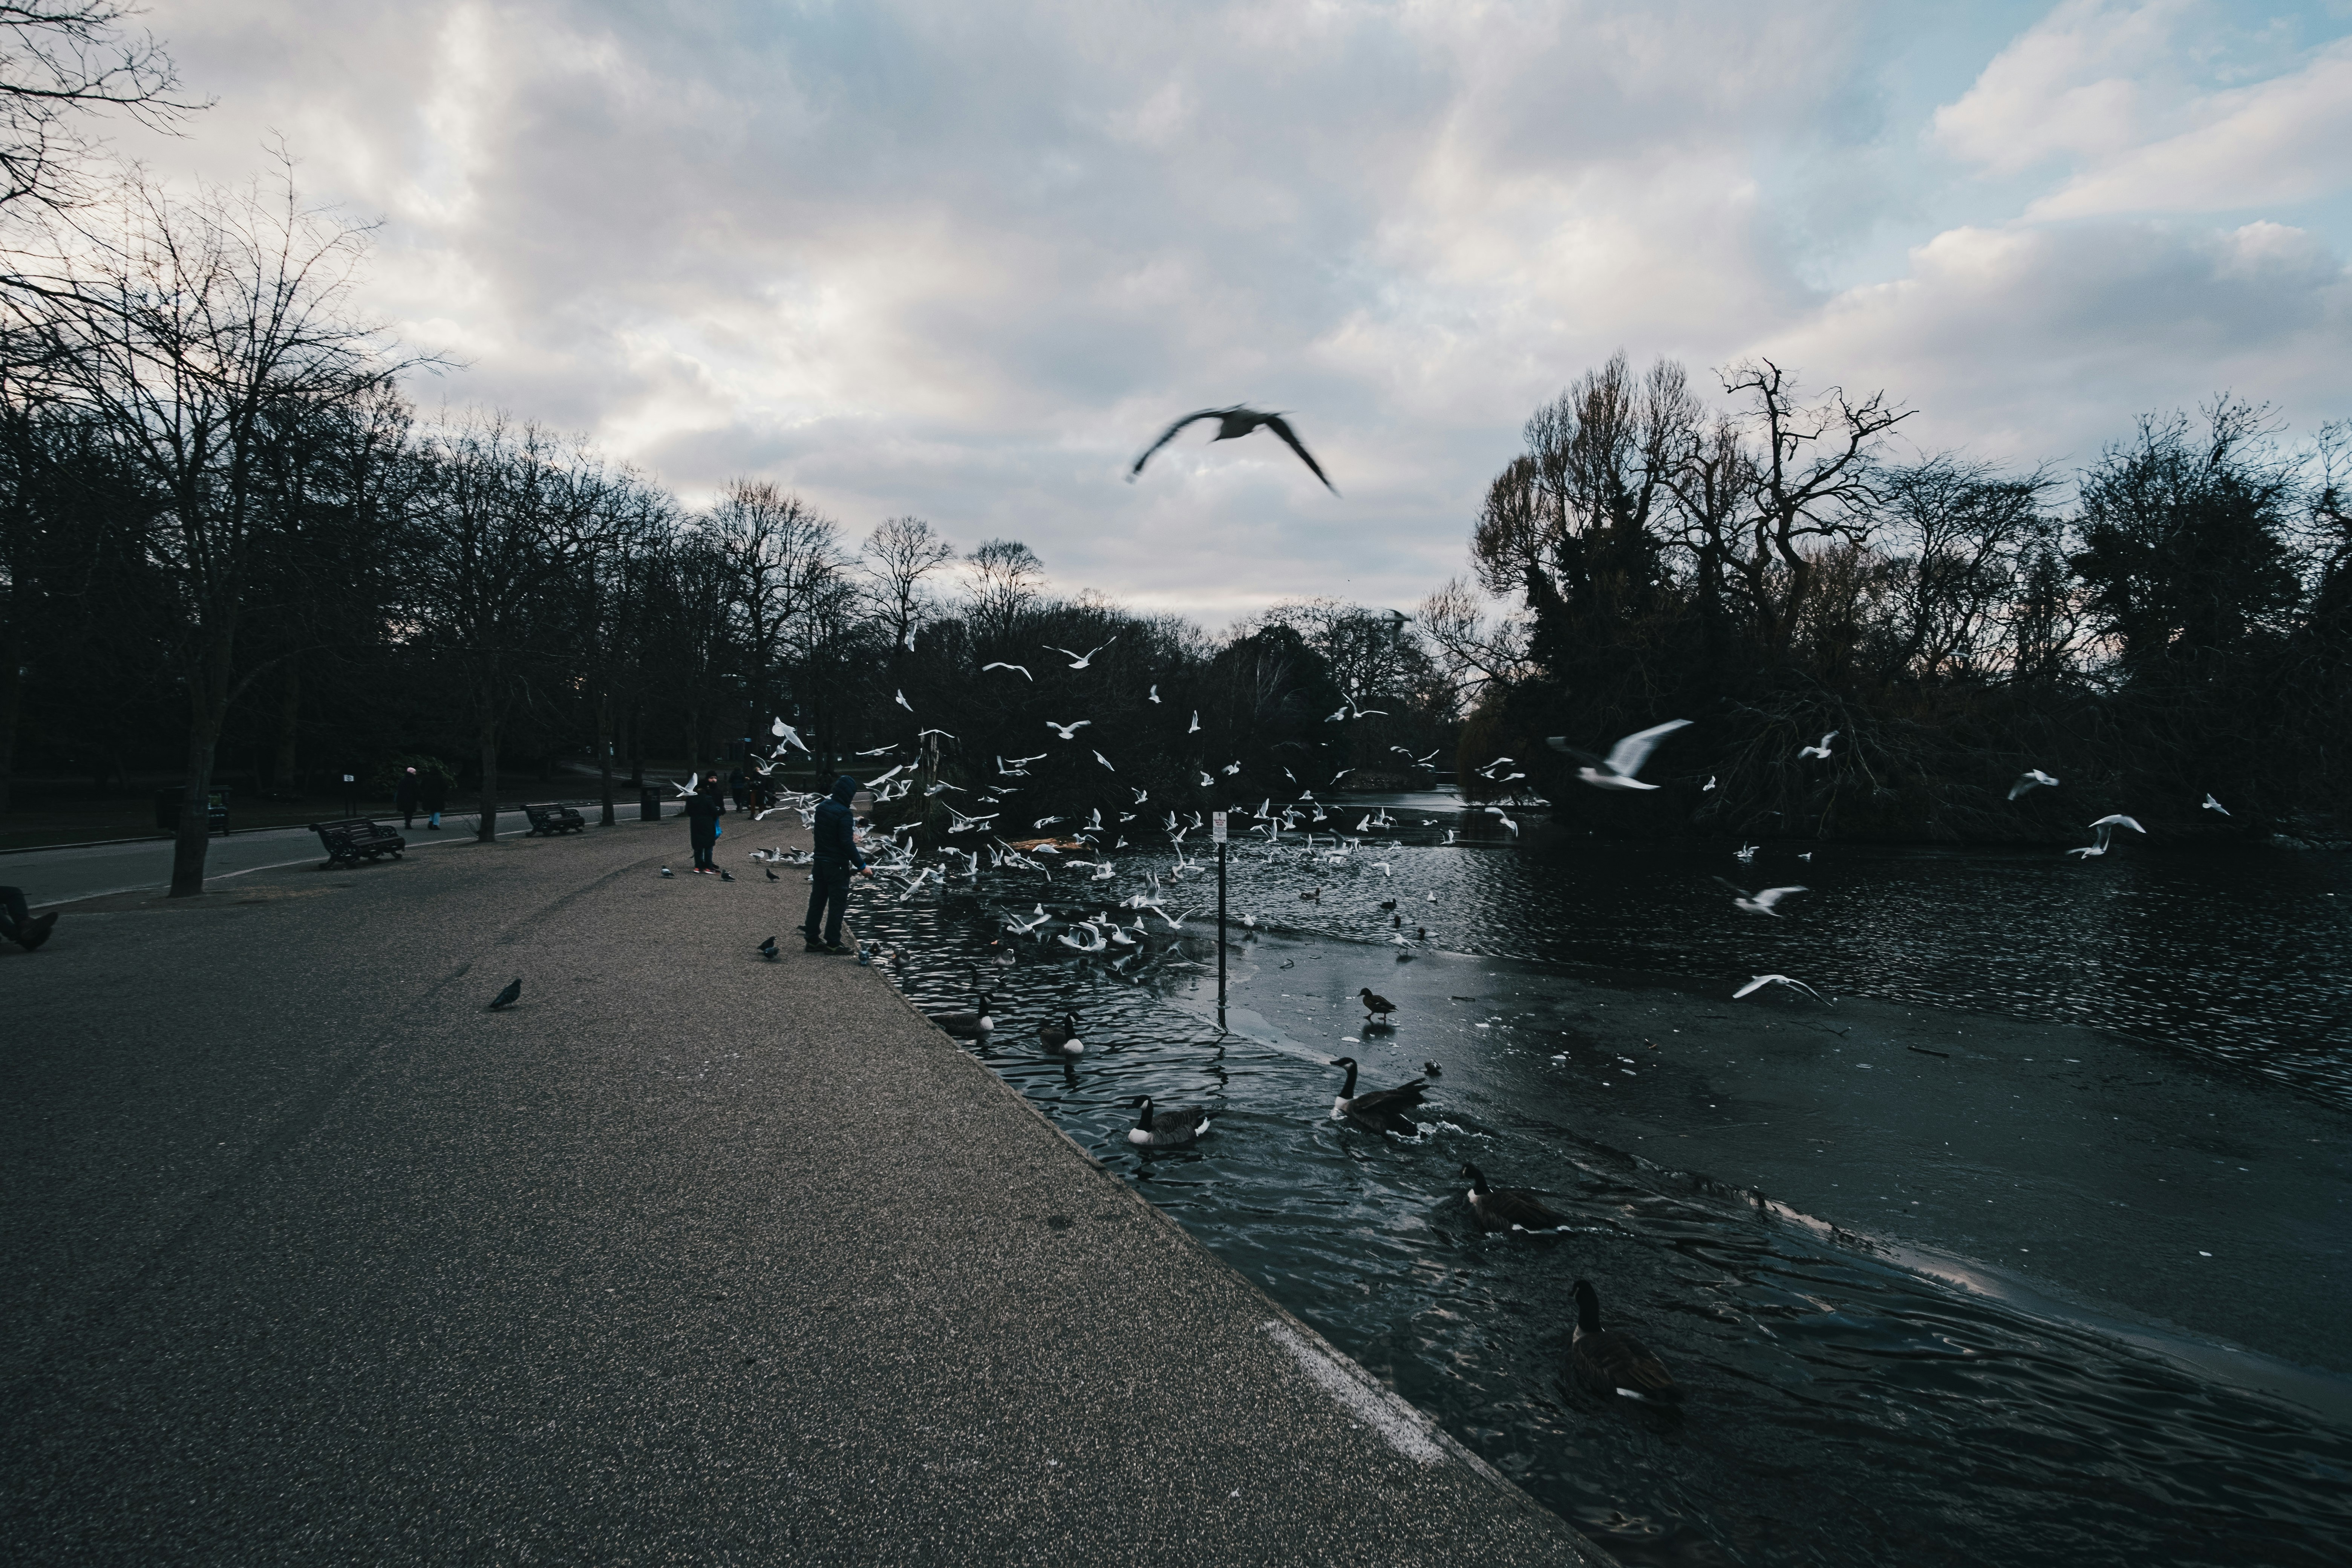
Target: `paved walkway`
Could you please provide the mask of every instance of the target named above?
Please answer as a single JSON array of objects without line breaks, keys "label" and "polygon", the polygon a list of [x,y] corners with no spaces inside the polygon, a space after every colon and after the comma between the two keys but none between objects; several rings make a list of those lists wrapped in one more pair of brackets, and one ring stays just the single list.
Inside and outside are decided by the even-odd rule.
[{"label": "paved walkway", "polygon": [[[257,871],[199,900],[123,895],[69,909],[47,949],[0,955],[0,1165],[7,1191],[0,1272],[0,1558],[13,1563],[228,1562],[1502,1563],[1587,1562],[1570,1531],[1387,1395],[1076,1148],[866,968],[789,951],[805,882],[657,877],[686,856],[680,825],[627,825],[557,841],[509,839],[346,872]],[[483,1004],[520,974],[522,1004],[494,1015]],[[788,940],[779,964],[751,951],[771,932]]]}]

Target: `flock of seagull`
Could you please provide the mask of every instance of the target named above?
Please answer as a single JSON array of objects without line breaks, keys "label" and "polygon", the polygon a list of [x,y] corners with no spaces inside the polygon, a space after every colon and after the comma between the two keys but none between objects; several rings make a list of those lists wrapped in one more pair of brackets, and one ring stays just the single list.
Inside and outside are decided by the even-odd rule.
[{"label": "flock of seagull", "polygon": [[[1132,809],[1095,807],[1085,820],[1051,815],[1034,819],[1033,834],[1067,827],[1054,837],[1009,837],[994,829],[1041,754],[995,759],[995,777],[964,807],[946,801],[948,837],[985,836],[978,848],[944,847],[938,866],[919,866],[911,823],[889,831],[887,847],[876,841],[875,869],[901,879],[898,898],[903,903],[936,876],[942,888],[957,878],[979,884],[984,870],[1034,871],[1052,886],[1057,869],[1087,885],[1114,880],[1119,872],[1111,854],[1129,847],[1121,828],[1142,821],[1149,791],[1130,785]],[[1158,826],[1176,856],[1173,865],[1144,872],[1145,888],[1118,903],[1135,918],[1124,924],[1105,907],[1092,918],[1056,916],[1039,900],[1027,918],[1003,913],[994,963],[1004,967],[1017,962],[1007,942],[1050,940],[1079,955],[1117,954],[1111,967],[1126,978],[1149,950],[1147,914],[1177,937],[1202,909],[1171,910],[1171,893],[1204,865],[1186,855],[1184,838],[1206,826],[1203,813],[1167,810]],[[1674,1402],[1683,1393],[1659,1360],[1630,1334],[1601,1327],[1597,1291],[1579,1279],[1570,1368],[1581,1387],[1638,1400]],[[1384,809],[1362,814],[1352,835],[1334,826],[1325,845],[1317,829],[1335,818],[1288,768],[1281,769],[1298,798],[1277,807],[1270,794],[1255,812],[1234,813],[1265,840],[1265,858],[1302,856],[1319,866],[1347,866],[1374,830],[1401,826]],[[1562,735],[1546,743],[1578,762],[1575,778],[1591,787],[1617,793],[1661,788],[1639,776],[1663,742],[1692,722],[1678,718],[1622,736],[1603,754],[1579,750]],[[1358,1093],[1359,1063],[1346,1056],[1328,1064],[1346,1072],[1329,1117],[1365,1129],[1393,1131],[1421,1106],[1440,1069],[1433,1061],[1409,1083]],[[1537,1232],[1568,1228],[1569,1222],[1529,1189],[1494,1189],[1476,1165],[1464,1164],[1468,1210],[1482,1230]],[[1282,416],[1237,406],[1199,411],[1176,421],[1135,461],[1128,476],[1133,481],[1151,457],[1193,422],[1217,419],[1215,440],[1234,439],[1265,427],[1282,439],[1335,495],[1336,489]],[[1149,1095],[1132,1103],[1138,1117],[1126,1137],[1146,1151],[1188,1148],[1212,1130],[1212,1113],[1202,1107],[1165,1107]],[[868,782],[877,805],[906,797],[920,787],[930,800],[965,788],[936,778],[925,784],[919,758],[895,765]],[[930,1016],[952,1037],[986,1040],[994,1033],[994,995],[982,990],[971,1009]],[[1799,884],[1749,890],[1718,877],[1742,912],[1777,919],[1781,903],[1810,889]],[[1074,1014],[1067,1012],[1038,1028],[1038,1043],[1047,1054],[1070,1061],[1087,1049]],[[2116,829],[2147,830],[2129,816],[2112,814],[2092,823],[2095,843],[2065,852],[2084,858],[2107,854]],[[1792,975],[1755,974],[1732,993],[1737,1000],[1777,985],[1824,1001],[1816,989]],[[793,750],[809,751],[793,727],[777,718],[771,730],[779,745],[756,769],[766,776]],[[1424,925],[1409,940],[1394,897],[1381,901],[1400,963],[1428,935]],[[2020,774],[2008,793],[2012,803],[2035,788],[2059,788],[2060,780],[2035,767]],[[1507,786],[1528,777],[1504,756],[1476,770],[1486,782]],[[1366,1029],[1385,1028],[1395,1005],[1365,986]],[[1832,731],[1796,752],[1798,762],[1828,762],[1842,731]],[[1045,645],[1075,671],[1085,671],[1111,643],[1084,651]],[[795,809],[810,823],[820,795],[783,794],[769,811]],[[1056,742],[1074,744],[1094,720],[1045,721]],[[1349,699],[1325,721],[1341,722],[1379,714]],[[1027,665],[995,659],[981,669],[1035,679]],[[1418,757],[1397,746],[1412,767],[1435,773],[1437,751]],[[779,849],[751,853],[771,866],[802,859]],[[1520,828],[1501,806],[1482,808],[1514,836]],[[1097,748],[1087,747],[1095,763],[1114,774],[1118,765]],[[1214,788],[1219,775],[1196,767],[1200,785]],[[916,739],[955,738],[943,730],[926,728]],[[2228,809],[2208,794],[2201,806],[2226,816]],[[1734,854],[1745,865],[1758,847],[1745,844]],[[1244,771],[1238,759],[1221,769],[1229,780]],[[899,748],[884,745],[860,756],[889,756]],[[1241,925],[1256,930],[1261,917],[1244,911]],[[915,709],[900,689],[894,703],[912,714]],[[1299,899],[1320,902],[1320,881]],[[1303,840],[1286,847],[1282,835],[1303,830]],[[1202,730],[1197,710],[1184,733]],[[758,951],[777,957],[773,937]],[[1370,866],[1391,876],[1388,861]],[[1147,700],[1162,701],[1155,684]]]}]

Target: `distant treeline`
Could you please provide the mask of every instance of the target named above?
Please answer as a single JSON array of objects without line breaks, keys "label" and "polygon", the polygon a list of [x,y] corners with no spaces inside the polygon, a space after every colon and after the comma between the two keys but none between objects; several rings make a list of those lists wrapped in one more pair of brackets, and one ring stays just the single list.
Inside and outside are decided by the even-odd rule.
[{"label": "distant treeline", "polygon": [[[1737,412],[1710,414],[1670,362],[1637,375],[1620,354],[1538,411],[1526,426],[1526,450],[1493,479],[1472,540],[1476,582],[1515,610],[1491,625],[1466,584],[1450,584],[1421,616],[1443,658],[1486,679],[1463,742],[1465,786],[1486,787],[1470,767],[1499,754],[1516,756],[1574,824],[1626,832],[1986,840],[2065,837],[2111,810],[2178,832],[2343,837],[2352,704],[2352,531],[2342,479],[2352,429],[2340,421],[2290,447],[2263,410],[2224,396],[2194,415],[2149,415],[2081,475],[2009,470],[1958,454],[1902,460],[1893,452],[1903,413],[1883,395],[1805,398],[1773,363],[1740,365],[1723,378]],[[1670,718],[1691,719],[1645,770],[1654,795],[1583,790],[1546,737],[1603,752],[1612,737]],[[2028,767],[2063,781],[2010,802],[2010,785]],[[1827,763],[1797,753],[1836,731]],[[2202,809],[2208,791],[2233,815]]]}]

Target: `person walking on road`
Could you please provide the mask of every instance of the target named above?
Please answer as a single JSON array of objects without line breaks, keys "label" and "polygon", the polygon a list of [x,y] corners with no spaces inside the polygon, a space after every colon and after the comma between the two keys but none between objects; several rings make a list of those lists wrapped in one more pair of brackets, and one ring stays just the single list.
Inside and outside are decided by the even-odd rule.
[{"label": "person walking on road", "polygon": [[58,919],[58,913],[53,910],[36,917],[30,915],[27,900],[21,889],[12,886],[0,886],[0,939],[15,942],[27,952],[35,951],[49,938]]},{"label": "person walking on road", "polygon": [[437,768],[421,776],[418,787],[418,796],[421,808],[428,814],[427,829],[437,830],[441,827],[441,818],[446,804],[447,789],[447,778]]},{"label": "person walking on road", "polygon": [[718,870],[712,858],[719,830],[719,820],[723,814],[724,806],[716,778],[706,780],[687,803],[686,813],[689,822],[695,874],[718,875]]},{"label": "person walking on road", "polygon": [[806,952],[841,954],[848,950],[840,942],[851,870],[871,876],[866,861],[856,844],[854,815],[850,804],[860,786],[855,778],[845,773],[835,780],[827,800],[820,804],[814,815],[812,891],[803,931]]},{"label": "person walking on road", "polygon": [[397,784],[394,807],[403,815],[403,828],[412,828],[414,816],[418,809],[421,791],[417,769],[412,765],[405,768]]}]

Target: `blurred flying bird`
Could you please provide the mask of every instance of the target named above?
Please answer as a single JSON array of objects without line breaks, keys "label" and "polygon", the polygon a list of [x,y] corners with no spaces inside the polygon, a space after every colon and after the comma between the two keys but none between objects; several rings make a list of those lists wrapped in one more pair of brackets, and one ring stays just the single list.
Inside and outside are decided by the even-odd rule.
[{"label": "blurred flying bird", "polygon": [[2216,800],[2209,791],[2202,804],[2202,808],[2217,812],[2226,816],[2231,814]]},{"label": "blurred flying bird", "polygon": [[1082,656],[1068,648],[1057,647],[1053,645],[1042,645],[1049,650],[1064,654],[1074,661],[1067,667],[1075,671],[1089,668],[1092,658],[1112,644],[1108,642],[1090,650]]},{"label": "blurred flying bird", "polygon": [[1736,907],[1748,911],[1770,916],[1776,915],[1775,905],[1788,896],[1811,890],[1803,886],[1792,886],[1766,889],[1751,896],[1736,885],[1721,878],[1715,878],[1718,884],[1735,892]]},{"label": "blurred flying bird", "polygon": [[1804,992],[1817,1000],[1822,999],[1817,992],[1801,982],[1782,974],[1774,973],[1754,976],[1734,993],[1734,999],[1743,998],[1770,984],[1787,985]]},{"label": "blurred flying bird", "polygon": [[2144,835],[2146,830],[2132,818],[2120,815],[2110,815],[2089,825],[2096,833],[2096,840],[2094,845],[2066,851],[2070,855],[2084,858],[2105,855],[2108,850],[2113,832],[2116,826],[2126,826]]},{"label": "blurred flying bird", "polygon": [[911,712],[912,709],[904,695],[902,689],[896,690],[895,699],[897,705]]},{"label": "blurred flying bird", "polygon": [[1261,413],[1240,405],[1229,408],[1202,410],[1178,419],[1134,461],[1128,478],[1130,484],[1139,475],[1148,460],[1184,428],[1199,420],[1215,418],[1220,426],[1213,442],[1242,437],[1263,426],[1281,438],[1336,497],[1339,493],[1314,458],[1307,451],[1280,413]]},{"label": "blurred flying bird", "polygon": [[1147,700],[1155,704],[1159,704],[1160,700],[1158,694],[1156,682],[1151,685]]},{"label": "blurred flying bird", "polygon": [[1097,750],[1093,752],[1093,755],[1097,762],[1108,770],[1116,771],[1115,766]]},{"label": "blurred flying bird", "polygon": [[1825,760],[1832,755],[1828,745],[1843,731],[1833,731],[1824,734],[1819,743],[1801,748],[1798,753],[1799,758],[1816,757]]},{"label": "blurred flying bird", "polygon": [[2062,782],[2039,769],[2029,769],[2019,776],[2009,791],[2008,799],[2013,802],[2036,787],[2058,785]]},{"label": "blurred flying bird", "polygon": [[1194,710],[1191,723],[1186,733],[1199,732],[1201,727],[1198,710]]},{"label": "blurred flying bird", "polygon": [[1082,720],[1066,725],[1057,721],[1045,721],[1047,727],[1057,731],[1061,739],[1066,741],[1074,740],[1077,731],[1091,724],[1092,721]]},{"label": "blurred flying bird", "polygon": [[803,742],[795,728],[787,724],[780,718],[775,718],[772,723],[772,735],[782,741],[785,744],[807,752],[809,749]]},{"label": "blurred flying bird", "polygon": [[1001,668],[1017,671],[1034,682],[1034,676],[1025,666],[1003,661],[997,661],[985,664],[982,667],[982,672]]},{"label": "blurred flying bird", "polygon": [[1554,749],[1582,760],[1586,763],[1578,770],[1578,778],[1596,787],[1616,790],[1654,790],[1660,786],[1640,782],[1635,776],[1664,737],[1690,724],[1689,721],[1675,720],[1619,739],[1605,760],[1569,746],[1565,737],[1551,737],[1547,742]]}]

